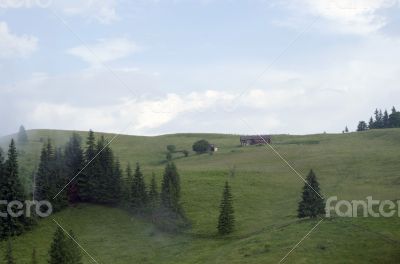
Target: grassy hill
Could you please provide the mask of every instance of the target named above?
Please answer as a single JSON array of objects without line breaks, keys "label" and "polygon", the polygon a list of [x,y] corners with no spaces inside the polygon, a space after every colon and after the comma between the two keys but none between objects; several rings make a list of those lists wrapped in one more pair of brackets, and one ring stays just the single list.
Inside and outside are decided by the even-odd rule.
[{"label": "grassy hill", "polygon": [[[178,134],[153,137],[142,137],[122,135],[116,138],[111,145],[122,164],[140,162],[149,182],[151,172],[155,172],[160,183],[164,165],[166,144],[174,144],[179,149],[190,149],[194,141],[204,138],[218,145],[219,151],[211,155],[197,155],[191,152],[189,157],[174,157],[181,176],[184,208],[194,227],[183,234],[173,235],[159,232],[151,225],[133,217],[120,209],[89,205],[80,205],[52,216],[67,229],[73,229],[81,245],[101,263],[278,263],[301,238],[316,224],[317,220],[297,220],[296,211],[303,182],[268,146],[239,147],[239,136],[215,134]],[[325,197],[334,196],[348,200],[358,199],[365,200],[368,195],[376,199],[398,200],[400,196],[400,129],[385,129],[358,133],[340,134],[325,134],[301,136],[277,135],[272,138],[274,147],[284,157],[304,176],[313,168],[320,182],[322,193]],[[286,258],[286,263],[400,263],[400,219],[397,215],[391,218],[335,218],[323,221],[307,239]],[[21,172],[26,188],[30,188],[30,178],[38,159],[43,140],[50,138],[60,147],[65,143],[72,132],[51,130],[28,130],[29,144],[19,145]],[[53,219],[40,220],[38,228],[14,240],[17,263],[28,263],[32,247],[36,247],[41,263],[45,263],[48,249],[56,226]],[[235,233],[225,240],[216,236],[216,222],[223,184],[227,179],[232,185],[237,224]],[[11,136],[0,139],[0,144],[4,150]],[[113,134],[104,134],[106,138],[112,139]],[[85,139],[87,132],[79,132]],[[91,263],[89,258],[85,257],[85,263]]]}]

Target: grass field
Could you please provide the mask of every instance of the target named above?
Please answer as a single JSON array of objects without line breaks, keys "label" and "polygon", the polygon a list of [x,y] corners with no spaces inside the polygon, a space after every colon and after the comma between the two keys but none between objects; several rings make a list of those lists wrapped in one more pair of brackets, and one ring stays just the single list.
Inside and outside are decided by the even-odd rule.
[{"label": "grass field", "polygon": [[[174,144],[179,149],[190,149],[194,141],[204,138],[218,145],[219,151],[213,154],[197,155],[191,152],[189,157],[176,156],[175,160],[182,179],[182,199],[185,210],[192,223],[192,228],[182,234],[174,235],[158,232],[152,225],[133,217],[120,209],[89,205],[81,205],[56,214],[51,218],[41,220],[34,230],[14,240],[17,263],[28,263],[33,246],[37,249],[41,264],[45,263],[48,251],[56,225],[53,218],[67,229],[72,229],[83,247],[100,263],[277,263],[317,224],[318,220],[297,220],[296,211],[303,182],[268,146],[239,147],[239,136],[215,134],[178,134],[153,137],[118,136],[111,146],[123,165],[140,162],[149,182],[151,172],[155,172],[159,183],[164,165],[166,144]],[[365,200],[368,195],[376,199],[400,200],[400,129],[387,129],[345,134],[325,134],[301,136],[273,135],[273,146],[304,178],[312,167],[320,182],[322,194],[326,197],[333,196],[348,200],[358,199]],[[400,219],[397,215],[390,218],[333,218],[322,221],[309,236],[285,259],[285,263],[400,263]],[[37,162],[42,144],[41,140],[51,138],[59,146],[64,145],[71,131],[34,130],[27,133],[31,141],[26,145],[19,145],[21,173],[25,187],[30,188],[30,178]],[[216,222],[223,185],[227,179],[232,185],[236,215],[236,231],[226,239],[216,237]],[[11,137],[0,138],[0,144],[4,150]],[[85,263],[91,263],[91,259],[85,256]],[[85,138],[87,132],[78,132]],[[104,134],[110,140],[114,135]]]}]

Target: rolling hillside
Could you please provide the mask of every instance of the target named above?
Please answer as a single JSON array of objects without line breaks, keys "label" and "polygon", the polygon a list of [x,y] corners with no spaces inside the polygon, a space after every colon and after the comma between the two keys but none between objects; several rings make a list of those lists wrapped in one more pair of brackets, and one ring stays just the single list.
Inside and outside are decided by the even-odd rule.
[{"label": "rolling hillside", "polygon": [[[239,147],[239,136],[216,134],[178,134],[153,137],[142,137],[121,135],[110,144],[123,165],[140,162],[148,182],[153,171],[160,183],[164,166],[166,144],[174,144],[179,149],[191,150],[192,142],[203,138],[218,145],[219,151],[213,154],[197,155],[191,152],[189,157],[174,157],[181,176],[184,208],[192,224],[192,228],[179,236],[159,232],[151,225],[133,217],[120,209],[89,205],[81,205],[64,211],[53,216],[64,228],[73,230],[82,246],[100,263],[277,263],[317,224],[317,220],[297,220],[296,212],[303,182],[268,146]],[[399,200],[400,196],[400,129],[386,129],[346,134],[325,134],[301,136],[277,135],[272,138],[274,148],[284,157],[304,176],[313,168],[320,182],[322,194],[326,197],[333,196],[348,200],[359,199],[364,201],[368,195],[378,199]],[[285,263],[400,263],[400,219],[397,215],[391,218],[334,218],[324,220],[306,240],[285,259]],[[25,187],[29,190],[31,185],[30,178],[38,160],[43,141],[50,137],[57,146],[62,146],[72,132],[51,130],[32,130],[27,132],[30,140],[27,145],[19,145],[21,173]],[[40,221],[37,228],[14,240],[17,263],[29,263],[32,247],[36,247],[41,263],[46,263],[47,253],[56,225],[50,218]],[[236,216],[236,231],[226,239],[216,237],[216,222],[223,184],[227,179],[232,186]],[[0,145],[5,149],[11,137],[0,138]],[[91,259],[85,256],[85,263],[91,263]],[[84,139],[87,132],[79,132]],[[110,140],[113,134],[104,134]]]}]

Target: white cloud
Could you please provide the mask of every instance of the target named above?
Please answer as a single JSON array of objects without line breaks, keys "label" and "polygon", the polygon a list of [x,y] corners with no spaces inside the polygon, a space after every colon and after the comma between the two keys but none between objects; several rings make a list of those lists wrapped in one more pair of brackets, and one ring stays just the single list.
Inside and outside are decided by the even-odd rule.
[{"label": "white cloud", "polygon": [[[305,12],[324,18],[328,23],[330,30],[348,33],[353,33],[363,35],[379,31],[382,28],[388,23],[388,19],[379,12],[387,8],[398,7],[400,1],[394,0],[324,0],[295,0],[297,1],[284,2],[290,7],[294,8],[299,13]],[[279,24],[286,24],[283,22]]]},{"label": "white cloud", "polygon": [[75,16],[81,16],[81,17],[89,20],[93,20],[103,24],[110,24],[120,19],[116,12],[117,1],[113,0],[62,0],[54,3],[57,8],[63,11],[66,15]]},{"label": "white cloud", "polygon": [[139,47],[132,41],[125,38],[118,38],[116,39],[107,39],[99,40],[96,44],[88,46],[82,45],[72,48],[67,51],[70,54],[78,57],[87,62],[93,66],[123,58],[128,56],[134,53],[139,51]]},{"label": "white cloud", "polygon": [[36,50],[37,48],[38,39],[36,37],[28,35],[19,35],[21,36],[11,33],[6,22],[0,22],[0,58],[9,58],[22,57],[26,57]]}]

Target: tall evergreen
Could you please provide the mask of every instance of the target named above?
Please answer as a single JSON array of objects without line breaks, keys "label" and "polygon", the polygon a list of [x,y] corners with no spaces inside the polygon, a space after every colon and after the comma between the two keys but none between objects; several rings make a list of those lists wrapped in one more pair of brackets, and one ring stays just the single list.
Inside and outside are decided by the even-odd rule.
[{"label": "tall evergreen", "polygon": [[389,120],[389,116],[387,110],[385,110],[383,116],[382,120],[383,124],[383,128],[389,128],[390,126]]},{"label": "tall evergreen", "polygon": [[166,165],[165,171],[163,177],[161,191],[161,204],[163,207],[168,209],[175,213],[182,213],[182,208],[180,202],[180,177],[177,171],[177,169],[174,163],[171,162]]},{"label": "tall evergreen", "polygon": [[360,121],[357,127],[357,131],[366,131],[368,128],[367,123],[366,125],[365,121]]},{"label": "tall evergreen", "polygon": [[139,163],[137,163],[135,171],[132,182],[130,200],[131,198],[131,208],[136,211],[139,211],[145,207],[148,200],[145,183],[144,180],[143,175],[140,169]]},{"label": "tall evergreen", "polygon": [[93,164],[96,167],[95,178],[93,182],[95,186],[94,200],[99,203],[106,204],[114,204],[118,202],[118,199],[115,192],[120,190],[119,187],[120,182],[114,174],[114,156],[112,150],[103,135],[97,142],[96,149],[96,153],[100,153],[99,154]]},{"label": "tall evergreen", "polygon": [[[59,226],[54,234],[52,243],[49,252],[49,257],[48,264],[82,264],[82,258],[81,253],[78,247],[74,241],[70,237],[65,235],[63,230]],[[70,230],[70,236],[75,239],[74,234]]]},{"label": "tall evergreen", "polygon": [[[66,183],[66,179],[63,156],[60,149],[55,150],[52,145],[50,139],[44,145],[41,152],[40,160],[37,172],[35,178],[35,200],[43,200],[52,201],[54,211],[58,211],[67,205],[66,195],[65,191],[60,193],[58,192],[63,188]],[[59,195],[54,199],[54,197],[59,193]]]},{"label": "tall evergreen", "polygon": [[[8,158],[5,162],[1,179],[0,192],[0,200],[11,201],[20,201],[22,204],[25,200],[25,196],[23,188],[18,175],[18,156],[14,140],[12,139],[9,147],[8,154]],[[8,214],[7,217],[0,217],[0,239],[3,239],[9,236],[19,235],[33,223],[23,215],[19,217],[12,217]],[[3,211],[5,205],[2,205],[0,209]]]},{"label": "tall evergreen", "polygon": [[220,212],[218,220],[218,224],[217,228],[220,235],[226,235],[231,233],[234,229],[235,220],[234,215],[233,203],[232,199],[231,189],[228,182],[226,182],[225,185],[221,202],[220,207]]},{"label": "tall evergreen", "polygon": [[68,237],[66,238],[67,242],[67,249],[68,255],[67,253],[68,261],[67,263],[76,264],[82,264],[82,256],[80,248],[78,246],[75,241],[76,241],[76,237],[72,230],[71,231],[70,229],[69,234],[71,237],[72,238]]},{"label": "tall evergreen", "polygon": [[18,143],[22,143],[23,144],[28,142],[28,137],[25,129],[23,125],[21,125],[19,129],[18,136]]},{"label": "tall evergreen", "polygon": [[5,263],[8,264],[15,264],[15,261],[13,256],[11,240],[9,239],[7,243],[7,246],[5,258]]},{"label": "tall evergreen", "polygon": [[89,130],[86,142],[86,150],[84,154],[84,162],[87,166],[80,176],[76,178],[77,189],[79,194],[79,199],[84,202],[90,202],[93,198],[93,188],[95,188],[94,182],[94,178],[97,173],[98,175],[98,167],[95,159],[96,153],[96,141],[94,133],[92,130]]},{"label": "tall evergreen", "polygon": [[315,173],[311,169],[306,179],[307,183],[303,186],[302,199],[299,203],[298,212],[298,217],[303,218],[307,217],[314,218],[325,213],[324,199],[320,197],[321,194],[319,184],[316,177]]},{"label": "tall evergreen", "polygon": [[159,195],[156,181],[155,176],[155,175],[153,172],[150,185],[149,196],[149,203],[152,208],[155,208],[157,205],[159,201]]},{"label": "tall evergreen", "polygon": [[73,133],[65,147],[64,154],[65,165],[67,182],[70,182],[73,178],[77,179],[71,182],[68,187],[68,200],[73,203],[79,201],[79,196],[78,179],[87,177],[82,170],[84,166],[84,160],[83,151],[81,145],[81,137],[77,133]]}]

